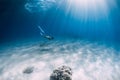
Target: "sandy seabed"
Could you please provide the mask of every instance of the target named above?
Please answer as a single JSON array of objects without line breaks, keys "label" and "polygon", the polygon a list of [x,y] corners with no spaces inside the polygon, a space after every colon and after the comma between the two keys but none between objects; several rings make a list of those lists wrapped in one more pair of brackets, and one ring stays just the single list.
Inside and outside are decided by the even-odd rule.
[{"label": "sandy seabed", "polygon": [[[20,44],[22,45],[13,45],[5,47],[3,48],[5,49],[0,50],[0,80],[49,80],[50,75],[55,68],[60,66],[62,65],[66,65],[72,68],[73,71],[72,80],[119,80],[120,78],[120,52],[116,51],[114,48],[106,46],[102,44],[99,44],[94,42],[92,43],[87,41],[79,40],[73,40],[69,41],[65,40],[53,40],[55,41],[46,42],[42,41],[36,42],[31,42],[27,44],[23,43]],[[34,67],[33,72],[29,74],[26,74],[22,72],[28,67]]]}]

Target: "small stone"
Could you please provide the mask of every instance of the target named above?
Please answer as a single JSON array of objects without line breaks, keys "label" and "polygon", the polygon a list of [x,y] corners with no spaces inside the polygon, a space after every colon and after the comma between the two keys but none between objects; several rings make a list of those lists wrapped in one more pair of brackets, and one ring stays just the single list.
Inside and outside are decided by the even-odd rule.
[{"label": "small stone", "polygon": [[33,71],[34,67],[28,67],[22,72],[26,74],[31,74]]},{"label": "small stone", "polygon": [[58,69],[53,70],[53,72],[50,77],[50,80],[72,80],[72,69],[69,67],[65,66],[61,66],[61,67],[56,68]]}]

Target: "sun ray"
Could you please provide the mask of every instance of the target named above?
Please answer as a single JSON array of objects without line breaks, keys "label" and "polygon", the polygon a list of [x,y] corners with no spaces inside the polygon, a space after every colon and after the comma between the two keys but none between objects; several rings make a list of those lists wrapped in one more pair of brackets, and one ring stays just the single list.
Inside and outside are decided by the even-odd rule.
[{"label": "sun ray", "polygon": [[105,19],[109,18],[109,13],[113,6],[114,8],[115,6],[115,1],[113,0],[108,0],[110,1],[104,0],[66,0],[66,6],[67,4],[66,9],[66,14],[70,14],[68,13],[72,14],[73,17],[80,18],[84,20],[95,19],[93,20],[98,20],[103,18],[107,18]]}]

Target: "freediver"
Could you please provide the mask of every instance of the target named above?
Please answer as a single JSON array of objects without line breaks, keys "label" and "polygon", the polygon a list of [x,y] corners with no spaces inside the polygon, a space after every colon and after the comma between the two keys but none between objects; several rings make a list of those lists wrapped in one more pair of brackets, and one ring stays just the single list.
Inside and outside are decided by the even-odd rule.
[{"label": "freediver", "polygon": [[55,38],[45,33],[43,29],[39,26],[38,27],[40,30],[40,35],[45,38],[49,40],[53,40]]}]

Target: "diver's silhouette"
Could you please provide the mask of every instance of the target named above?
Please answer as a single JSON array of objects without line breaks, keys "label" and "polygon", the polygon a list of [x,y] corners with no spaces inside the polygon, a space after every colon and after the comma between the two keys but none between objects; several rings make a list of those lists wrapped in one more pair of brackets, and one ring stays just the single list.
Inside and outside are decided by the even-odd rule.
[{"label": "diver's silhouette", "polygon": [[49,40],[53,40],[55,38],[45,33],[43,29],[39,26],[38,27],[40,30],[40,35],[45,38]]}]

